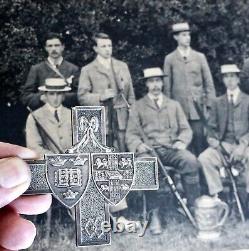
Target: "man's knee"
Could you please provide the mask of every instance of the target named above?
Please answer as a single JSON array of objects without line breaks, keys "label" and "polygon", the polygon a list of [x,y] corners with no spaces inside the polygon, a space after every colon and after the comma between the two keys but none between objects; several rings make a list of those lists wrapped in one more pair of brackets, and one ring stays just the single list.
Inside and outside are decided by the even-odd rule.
[{"label": "man's knee", "polygon": [[198,159],[203,166],[204,163],[204,165],[211,162],[214,155],[214,152],[215,150],[211,148],[209,148],[207,149],[199,155]]},{"label": "man's knee", "polygon": [[187,171],[194,172],[198,172],[201,167],[201,164],[200,163],[194,154],[193,155],[190,151],[186,150],[182,150],[181,155],[182,160],[183,160],[188,167],[189,170]]}]

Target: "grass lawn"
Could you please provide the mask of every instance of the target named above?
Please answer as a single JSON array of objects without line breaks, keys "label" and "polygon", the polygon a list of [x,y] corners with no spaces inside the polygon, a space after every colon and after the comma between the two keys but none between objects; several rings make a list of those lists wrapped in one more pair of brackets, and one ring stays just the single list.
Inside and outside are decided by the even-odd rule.
[{"label": "grass lawn", "polygon": [[44,250],[73,251],[71,250],[98,251],[135,251],[139,250],[148,251],[193,251],[197,250],[204,251],[212,251],[235,250],[249,248],[249,220],[243,224],[239,220],[232,216],[228,218],[222,232],[222,236],[218,241],[211,243],[203,243],[195,238],[196,231],[186,219],[181,215],[172,210],[164,214],[161,218],[163,225],[163,234],[156,236],[151,235],[149,229],[146,233],[144,237],[139,237],[137,233],[121,233],[112,234],[112,243],[110,246],[94,247],[89,247],[78,249],[75,246],[75,231],[74,223],[64,217],[63,217],[63,223],[57,219],[52,225],[52,232],[48,247],[47,245],[47,240],[42,237],[44,235],[43,224],[38,224],[38,233],[35,241],[33,245],[29,250],[39,251]]}]

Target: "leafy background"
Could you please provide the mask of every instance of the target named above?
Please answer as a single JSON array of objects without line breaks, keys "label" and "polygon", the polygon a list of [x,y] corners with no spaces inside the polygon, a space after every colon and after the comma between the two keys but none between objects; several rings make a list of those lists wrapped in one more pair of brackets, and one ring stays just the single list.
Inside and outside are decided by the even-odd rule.
[{"label": "leafy background", "polygon": [[114,56],[128,63],[133,79],[136,96],[140,98],[144,93],[144,86],[139,80],[143,68],[149,66],[162,66],[165,55],[173,50],[176,45],[171,33],[171,25],[176,22],[187,21],[192,25],[192,47],[206,54],[215,82],[217,94],[221,93],[224,88],[221,82],[219,71],[220,64],[225,63],[229,60],[233,60],[241,67],[249,52],[248,40],[249,36],[249,1],[245,0],[138,0],[38,0],[0,0],[0,22],[1,26],[0,37],[0,112],[2,119],[0,126],[0,140],[23,144],[23,140],[20,133],[24,126],[27,113],[24,107],[19,102],[19,87],[24,84],[31,65],[40,62],[46,55],[43,48],[43,41],[45,34],[49,31],[57,32],[63,35],[66,47],[65,58],[81,67],[91,61],[94,57],[90,38],[95,31],[103,31],[107,33],[112,37],[114,45]]}]

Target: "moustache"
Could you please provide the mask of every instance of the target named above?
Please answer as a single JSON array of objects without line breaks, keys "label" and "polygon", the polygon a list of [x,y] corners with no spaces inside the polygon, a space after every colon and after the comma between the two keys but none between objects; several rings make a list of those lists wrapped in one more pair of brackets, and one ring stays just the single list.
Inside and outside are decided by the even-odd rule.
[{"label": "moustache", "polygon": [[153,91],[158,91],[162,89],[158,87],[157,87],[152,88]]}]

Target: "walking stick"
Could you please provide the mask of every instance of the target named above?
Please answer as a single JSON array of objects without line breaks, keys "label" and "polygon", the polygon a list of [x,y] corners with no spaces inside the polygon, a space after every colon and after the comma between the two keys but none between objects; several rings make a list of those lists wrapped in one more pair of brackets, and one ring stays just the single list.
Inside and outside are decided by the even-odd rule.
[{"label": "walking stick", "polygon": [[228,173],[232,185],[233,191],[233,192],[237,206],[240,216],[242,222],[245,222],[245,216],[242,207],[240,199],[238,193],[238,191],[235,178],[234,177],[231,170],[233,165],[232,164],[228,159],[229,157],[229,155],[225,149],[221,142],[220,142],[219,146],[221,150],[221,154],[220,154],[226,169]]},{"label": "walking stick", "polygon": [[169,185],[173,193],[183,209],[187,217],[190,221],[193,226],[195,227],[197,226],[195,220],[186,204],[185,204],[174,183],[174,182],[168,173],[163,164],[160,158],[154,148],[150,146],[149,140],[148,139],[140,125],[137,120],[137,118],[135,118],[136,120],[136,126],[144,142],[150,149],[151,154],[155,157],[156,157],[158,161],[159,167],[165,177],[165,179]]}]

